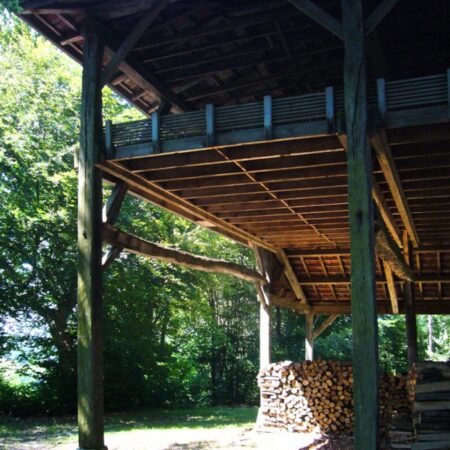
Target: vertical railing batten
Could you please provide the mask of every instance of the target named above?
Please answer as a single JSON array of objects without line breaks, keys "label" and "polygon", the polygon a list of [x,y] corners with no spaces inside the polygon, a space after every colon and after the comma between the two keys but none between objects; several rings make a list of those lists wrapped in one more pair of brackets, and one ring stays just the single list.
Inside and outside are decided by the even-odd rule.
[{"label": "vertical railing batten", "polygon": [[264,126],[265,138],[269,140],[273,138],[273,117],[272,98],[270,95],[266,95],[265,97],[264,95]]},{"label": "vertical railing batten", "polygon": [[155,153],[159,153],[160,151],[160,115],[158,111],[156,111],[152,113],[151,117],[152,135],[152,139],[153,149]]},{"label": "vertical railing batten", "polygon": [[207,142],[207,146],[210,147],[215,145],[215,116],[214,105],[212,104],[208,104],[207,103],[205,112],[206,114],[206,126]]}]

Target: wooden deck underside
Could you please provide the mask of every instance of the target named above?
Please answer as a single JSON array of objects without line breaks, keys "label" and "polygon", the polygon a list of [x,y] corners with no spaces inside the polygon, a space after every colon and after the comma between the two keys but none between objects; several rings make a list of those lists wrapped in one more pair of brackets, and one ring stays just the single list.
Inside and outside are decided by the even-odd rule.
[{"label": "wooden deck underside", "polygon": [[[292,136],[247,142],[248,136],[265,131],[263,127],[223,135],[215,147],[207,146],[208,136],[168,140],[157,143],[136,141],[129,145],[116,145],[109,157],[100,165],[108,178],[126,181],[137,195],[246,245],[256,244],[274,251],[284,249],[308,300],[307,305],[286,298],[289,285],[283,280],[278,287],[282,294],[276,302],[281,306],[304,311],[311,308],[318,313],[348,313],[350,306],[350,274],[347,175],[345,132],[334,131],[326,119],[304,124],[290,124]],[[442,104],[387,112],[383,130],[393,159],[392,164],[402,197],[394,189],[382,157],[375,151],[373,173],[385,213],[391,216],[390,230],[399,244],[404,231],[416,236],[417,246],[414,252],[414,290],[418,313],[450,313],[450,134],[447,106]],[[382,262],[377,258],[377,295],[380,313],[390,312],[390,297]],[[396,278],[395,283],[401,312],[403,301],[403,282]],[[198,148],[192,149],[194,140]],[[142,139],[150,139],[147,133]]]}]

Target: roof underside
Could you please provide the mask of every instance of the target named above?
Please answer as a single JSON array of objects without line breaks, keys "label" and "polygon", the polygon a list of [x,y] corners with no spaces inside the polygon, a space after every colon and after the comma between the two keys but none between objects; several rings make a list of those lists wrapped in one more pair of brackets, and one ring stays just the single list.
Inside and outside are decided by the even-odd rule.
[{"label": "roof underside", "polygon": [[[327,85],[339,86],[342,82],[343,42],[338,38],[284,0],[169,0],[158,16],[133,48],[130,55],[113,76],[111,82],[114,88],[145,112],[151,112],[160,104],[161,96],[157,91],[173,94],[180,110],[197,109],[207,103],[213,103],[217,106],[247,102],[269,93],[274,97],[296,95],[320,90]],[[399,2],[368,37],[369,78],[384,76],[388,79],[399,79],[442,72],[447,69],[450,53],[449,1],[444,0],[410,0]],[[156,1],[149,0],[57,1],[39,0],[21,1],[24,8],[22,17],[79,61],[82,55],[83,42],[80,36],[80,23],[86,15],[93,14],[104,27],[107,42],[114,51]],[[340,3],[334,0],[316,0],[315,3],[340,21]],[[367,16],[379,2],[367,0],[364,3]]]},{"label": "roof underside", "polygon": [[[310,304],[325,305],[322,312],[332,313],[335,305],[350,304],[349,278],[350,272],[346,153],[337,133],[324,133],[302,138],[147,155],[136,159],[130,157],[107,161],[102,168],[110,180],[122,179],[130,183],[130,190],[142,197],[243,243],[262,243],[268,248],[285,250]],[[258,1],[219,0],[171,0],[165,7],[112,77],[110,85],[146,113],[152,113],[165,99],[173,111],[198,110],[208,103],[219,106],[240,104],[261,99],[266,93],[275,98],[323,91],[325,86],[342,86],[343,42],[284,0]],[[393,127],[385,131],[400,184],[422,249],[415,251],[412,265],[419,282],[414,283],[414,291],[423,308],[426,302],[450,302],[450,129],[448,122],[416,127]],[[399,2],[368,38],[369,77],[373,80],[381,76],[393,80],[445,73],[450,62],[450,2],[442,0]],[[79,61],[82,57],[83,41],[80,35],[80,23],[87,14],[94,14],[107,36],[106,65],[111,55],[154,2],[147,0],[121,1],[117,0],[76,2],[30,0],[21,2],[25,9],[21,17]],[[407,227],[384,170],[374,156],[374,178],[400,236]],[[390,303],[383,265],[377,260],[377,297],[380,303]],[[339,2],[316,0],[317,4],[340,21]],[[371,13],[378,1],[364,1],[366,14]],[[397,296],[403,302],[403,284],[396,279]]]}]

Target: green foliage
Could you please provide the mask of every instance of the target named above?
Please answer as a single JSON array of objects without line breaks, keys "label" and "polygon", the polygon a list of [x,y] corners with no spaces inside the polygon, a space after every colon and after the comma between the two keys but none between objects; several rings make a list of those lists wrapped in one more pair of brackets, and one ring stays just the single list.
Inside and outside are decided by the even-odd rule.
[{"label": "green foliage", "polygon": [[[81,69],[13,16],[5,15],[0,18],[0,97],[2,101],[0,112],[0,294],[0,322],[4,331],[0,335],[0,360],[15,360],[19,385],[0,371],[0,412],[25,414],[74,411],[76,376],[76,213],[77,179],[73,164],[78,145]],[[105,350],[104,355],[106,408],[115,410],[146,406],[162,406],[257,403],[258,395],[255,379],[258,368],[258,326],[259,308],[253,286],[230,277],[200,273],[123,253],[105,274]],[[252,266],[254,261],[251,251],[158,208],[127,196],[118,223],[120,228],[156,242],[193,252]],[[275,309],[273,325],[273,360],[302,360],[304,353],[304,317],[287,310]],[[381,363],[386,370],[404,370],[406,365],[405,326],[403,317],[382,317],[379,322]],[[341,317],[316,341],[316,357],[351,360],[351,322],[349,317]],[[141,116],[109,90],[104,90],[104,116],[117,121],[135,119]],[[433,358],[450,353],[448,317],[435,320]],[[426,322],[420,319],[419,332],[423,342],[426,338]]]}]

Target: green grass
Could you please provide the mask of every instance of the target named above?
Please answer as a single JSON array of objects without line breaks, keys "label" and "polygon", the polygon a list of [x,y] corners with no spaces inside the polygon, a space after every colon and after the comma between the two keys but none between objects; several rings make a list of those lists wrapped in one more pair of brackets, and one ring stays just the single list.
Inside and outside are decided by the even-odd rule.
[{"label": "green grass", "polygon": [[[148,409],[132,412],[108,414],[105,419],[105,431],[107,435],[129,433],[155,430],[171,430],[178,431],[182,429],[211,429],[216,428],[221,429],[235,427],[247,427],[253,425],[256,419],[257,408],[249,407],[205,407],[201,408],[181,409]],[[0,419],[0,449],[20,448],[21,444],[32,442],[49,446],[61,443],[75,441],[77,431],[75,418],[36,418],[22,419],[6,417]]]}]

